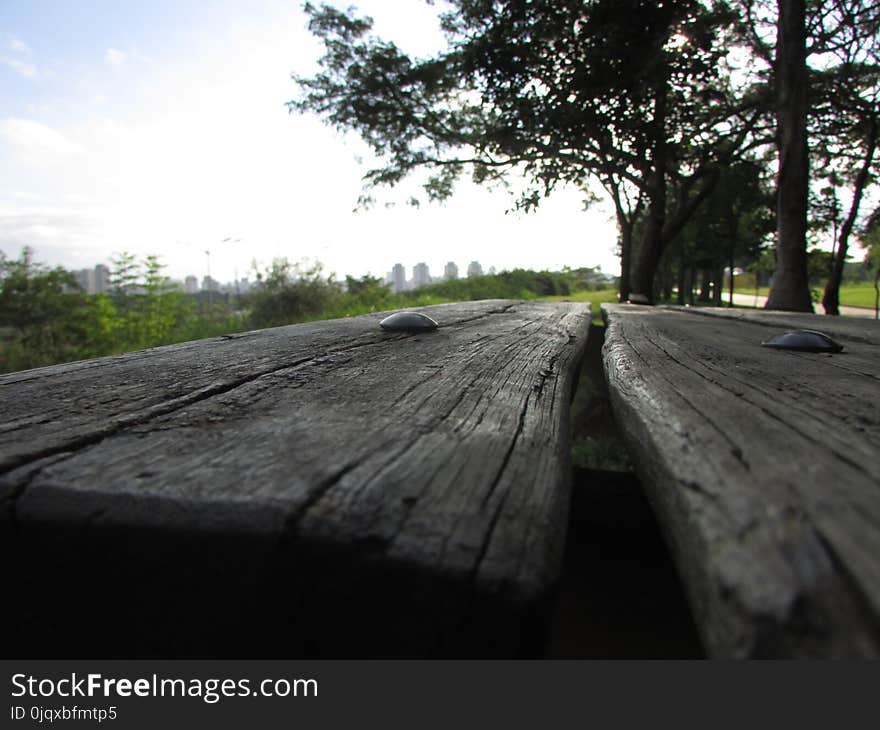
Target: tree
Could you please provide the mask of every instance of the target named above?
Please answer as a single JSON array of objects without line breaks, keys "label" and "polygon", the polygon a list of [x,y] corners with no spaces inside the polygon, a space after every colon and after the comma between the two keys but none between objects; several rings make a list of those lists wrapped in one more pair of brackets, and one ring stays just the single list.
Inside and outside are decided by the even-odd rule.
[{"label": "tree", "polygon": [[155,346],[168,340],[173,330],[182,316],[183,298],[181,292],[172,287],[163,272],[164,266],[155,255],[148,255],[143,259],[142,286],[143,293],[138,297],[137,307],[142,327],[140,337],[142,346]]},{"label": "tree", "polygon": [[874,179],[880,135],[880,8],[864,5],[856,0],[837,0],[826,16],[822,27],[825,40],[824,67],[813,75],[814,102],[812,112],[811,146],[818,166],[831,172],[829,176],[835,203],[838,184],[847,186],[851,194],[848,211],[840,226],[838,235],[835,224],[834,254],[822,301],[826,314],[839,315],[839,291],[848,254],[849,239],[858,221],[862,202],[868,188]]},{"label": "tree", "polygon": [[[449,48],[431,59],[413,60],[393,45],[370,36],[371,21],[328,7],[307,5],[311,31],[325,42],[322,70],[314,78],[296,78],[303,96],[290,103],[291,110],[316,113],[338,129],[357,132],[374,151],[381,164],[365,174],[366,186],[393,185],[417,170],[427,171],[424,189],[431,200],[441,200],[452,194],[455,181],[467,170],[477,183],[491,183],[519,176],[523,183],[517,206],[529,211],[563,182],[587,190],[591,180],[599,180],[614,201],[621,237],[622,268],[633,273],[622,278],[622,293],[632,280],[635,298],[651,301],[656,268],[666,244],[675,237],[717,181],[718,165],[729,162],[745,145],[759,117],[759,101],[739,98],[729,78],[720,72],[727,49],[725,30],[733,20],[724,2],[624,0],[506,2],[485,0],[455,0],[441,19]],[[635,223],[644,214],[645,221],[637,248],[632,240]]]},{"label": "tree", "polygon": [[112,256],[110,280],[111,292],[110,301],[113,311],[114,340],[116,349],[129,350],[155,346],[165,343],[174,338],[173,332],[188,318],[192,304],[170,285],[167,278],[162,272],[164,266],[155,255],[148,255],[139,261],[132,253],[124,252]]},{"label": "tree", "polygon": [[731,273],[729,281],[729,299],[733,302],[734,278],[732,273],[738,264],[746,266],[757,258],[774,223],[770,208],[772,201],[765,178],[764,164],[756,160],[743,160],[722,170],[717,184],[703,206],[695,215],[675,245],[679,254],[679,302],[684,304],[688,281],[694,278],[694,274],[686,270],[690,267],[697,267],[703,271],[702,301],[709,301],[710,283],[716,305],[722,302],[723,271],[726,267]]},{"label": "tree", "polygon": [[248,324],[253,328],[273,327],[303,321],[315,316],[327,308],[338,298],[340,291],[332,276],[323,278],[321,264],[293,264],[285,258],[277,258],[265,272],[255,271],[257,282],[249,298]]},{"label": "tree", "polygon": [[381,306],[391,295],[390,285],[383,282],[382,279],[367,274],[359,278],[348,276],[345,279],[345,290],[352,298],[357,300],[360,304],[368,305],[374,308]]},{"label": "tree", "polygon": [[806,243],[809,170],[807,135],[808,81],[806,39],[806,0],[778,0],[778,24],[774,79],[777,107],[777,135],[779,155],[777,194],[777,250],[776,265],[766,308],[813,312],[807,277]]},{"label": "tree", "polygon": [[866,267],[871,274],[875,293],[875,319],[880,319],[880,207],[871,214],[862,233],[862,242],[866,249],[865,260]]},{"label": "tree", "polygon": [[238,322],[226,322],[219,326],[200,327],[192,319],[192,303],[172,287],[162,272],[163,266],[155,256],[149,255],[140,263],[130,254],[116,255],[113,274],[114,290],[109,294],[86,295],[78,286],[74,274],[60,267],[51,268],[34,262],[30,249],[25,248],[18,259],[8,260],[0,251],[0,373],[120,352],[223,333],[238,328]]},{"label": "tree", "polygon": [[59,267],[50,268],[34,262],[30,248],[24,248],[18,259],[7,260],[0,252],[0,328],[7,328],[12,336],[11,341],[0,359],[0,370],[14,370],[36,367],[81,357],[80,345],[84,336],[84,302],[73,274]]},{"label": "tree", "polygon": [[[776,97],[778,167],[777,194],[777,247],[776,264],[768,307],[812,311],[807,283],[807,238],[809,174],[808,138],[818,167],[840,173],[858,191],[858,165],[851,162],[841,168],[839,154],[847,149],[840,132],[851,135],[855,127],[846,117],[852,118],[852,83],[862,76],[867,53],[875,45],[880,14],[880,6],[860,0],[738,0],[743,12],[742,34],[755,60],[766,65],[755,64],[755,74],[773,85]],[[845,244],[855,222],[842,225],[840,234]],[[866,142],[869,125],[862,120],[859,135]],[[839,237],[837,247],[841,268],[846,256],[846,244],[841,255]],[[833,282],[828,300],[830,308],[836,287]],[[822,153],[823,147],[834,150],[830,155]],[[859,143],[860,152],[867,152],[867,147]],[[854,197],[857,211],[859,194]],[[843,108],[850,109],[840,117]]]}]

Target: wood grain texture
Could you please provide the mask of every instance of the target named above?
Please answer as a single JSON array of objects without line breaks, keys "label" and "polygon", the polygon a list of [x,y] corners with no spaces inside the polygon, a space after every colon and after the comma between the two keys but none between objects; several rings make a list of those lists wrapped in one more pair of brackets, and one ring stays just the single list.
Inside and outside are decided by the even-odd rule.
[{"label": "wood grain texture", "polygon": [[[589,305],[488,301],[422,308],[441,325],[437,331],[415,335],[383,332],[377,325],[386,313],[285,327],[0,377],[0,410],[3,414],[0,490],[16,580],[29,605],[17,614],[19,635],[43,637],[34,652],[102,647],[106,655],[200,656],[506,656],[529,651],[527,644],[559,569],[569,507],[568,403],[589,327]],[[71,619],[60,618],[56,597],[76,590],[82,602]]]},{"label": "wood grain texture", "polygon": [[[605,369],[617,418],[671,546],[709,653],[718,657],[824,657],[880,655],[880,345],[880,323],[771,312],[727,313],[717,310],[602,305],[608,328],[604,350]],[[761,342],[785,330],[805,328],[821,330],[844,344],[844,352],[835,355],[781,351],[759,346]]]}]

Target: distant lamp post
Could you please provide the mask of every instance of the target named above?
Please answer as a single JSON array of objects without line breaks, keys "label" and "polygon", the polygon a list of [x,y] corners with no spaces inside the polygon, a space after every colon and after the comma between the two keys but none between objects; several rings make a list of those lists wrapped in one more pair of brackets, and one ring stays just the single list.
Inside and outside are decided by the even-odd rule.
[{"label": "distant lamp post", "polygon": [[[230,245],[235,244],[241,241],[241,238],[236,238],[228,237],[221,240],[221,243],[229,243]],[[238,281],[237,268],[235,268],[235,279],[236,293],[237,297],[240,294]]]},{"label": "distant lamp post", "polygon": [[213,303],[213,289],[211,276],[210,271],[210,250],[205,250],[207,264],[206,283],[208,290],[208,295],[209,309]]},{"label": "distant lamp post", "polygon": [[[213,305],[213,298],[214,282],[211,277],[210,270],[210,250],[206,249],[205,251],[207,263],[207,280],[209,307]],[[240,238],[228,237],[220,240],[221,244],[229,243],[232,244],[242,241]]]}]

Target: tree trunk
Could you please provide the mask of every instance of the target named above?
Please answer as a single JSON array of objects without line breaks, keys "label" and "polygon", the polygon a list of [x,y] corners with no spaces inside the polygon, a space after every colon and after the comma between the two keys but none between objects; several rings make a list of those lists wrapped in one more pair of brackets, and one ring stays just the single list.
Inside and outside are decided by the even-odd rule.
[{"label": "tree trunk", "polygon": [[677,303],[682,306],[686,303],[685,297],[686,275],[686,259],[684,251],[684,246],[682,246],[679,262],[677,287],[678,285]]},{"label": "tree trunk", "polygon": [[673,280],[672,263],[668,260],[663,270],[662,289],[662,297],[665,302],[672,302]]},{"label": "tree trunk", "polygon": [[809,171],[806,125],[808,100],[808,78],[806,62],[805,0],[778,0],[779,12],[775,77],[777,104],[777,137],[779,149],[779,167],[777,201],[778,234],[776,266],[766,308],[791,311],[813,312],[807,277],[806,235]]},{"label": "tree trunk", "polygon": [[653,303],[654,285],[654,276],[663,251],[664,242],[663,231],[666,218],[666,191],[667,147],[665,126],[667,111],[667,81],[665,78],[657,90],[654,105],[653,133],[654,131],[653,169],[648,185],[648,208],[646,224],[635,263],[632,282],[632,290],[629,298],[631,302],[648,304]]},{"label": "tree trunk", "polygon": [[876,148],[878,132],[876,117],[871,117],[865,159],[856,179],[853,192],[853,199],[846,219],[841,227],[836,254],[834,255],[831,272],[825,287],[822,302],[826,315],[839,315],[839,292],[848,249],[848,239],[854,226],[865,188],[867,184]]},{"label": "tree trunk", "polygon": [[625,302],[629,299],[631,270],[633,227],[633,223],[627,219],[626,215],[618,210],[617,217],[620,235],[621,257],[621,273],[619,289],[619,301]]},{"label": "tree trunk", "polygon": [[711,270],[707,267],[703,267],[700,272],[701,278],[699,297],[700,303],[709,303],[711,296],[710,290],[711,284]]},{"label": "tree trunk", "polygon": [[722,296],[724,285],[723,276],[724,278],[724,269],[723,265],[717,265],[715,270],[712,295],[713,295],[713,302],[714,306],[722,306]]},{"label": "tree trunk", "polygon": [[735,256],[734,253],[735,249],[732,244],[729,251],[729,258],[728,262],[729,268],[729,306],[734,307],[734,278],[735,280],[734,271]]},{"label": "tree trunk", "polygon": [[729,283],[729,306],[734,307],[734,275],[736,248],[739,224],[739,213],[734,209],[730,209],[728,221],[728,235],[729,239],[728,258],[729,274],[730,278]]},{"label": "tree trunk", "polygon": [[875,291],[875,319],[880,319],[880,269],[875,275],[873,284]]},{"label": "tree trunk", "polygon": [[628,299],[633,302],[647,304],[653,303],[653,286],[656,269],[662,254],[663,246],[663,227],[665,219],[665,204],[666,200],[665,177],[661,172],[655,171],[649,194],[649,203],[645,225],[635,260],[632,275],[631,288]]}]

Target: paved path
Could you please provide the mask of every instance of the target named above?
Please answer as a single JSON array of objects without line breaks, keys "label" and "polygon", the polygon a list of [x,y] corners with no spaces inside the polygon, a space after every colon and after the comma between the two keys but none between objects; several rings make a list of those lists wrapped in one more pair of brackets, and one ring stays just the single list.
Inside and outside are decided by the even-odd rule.
[{"label": "paved path", "polygon": [[[767,298],[762,296],[757,296],[753,294],[739,293],[734,293],[733,303],[738,306],[751,306],[763,308],[766,302]],[[844,316],[875,318],[875,314],[873,309],[869,308],[845,306],[840,306],[840,313]],[[824,310],[819,302],[815,305],[815,313],[824,315]],[[725,292],[723,299],[725,302],[729,302],[729,292]]]}]

